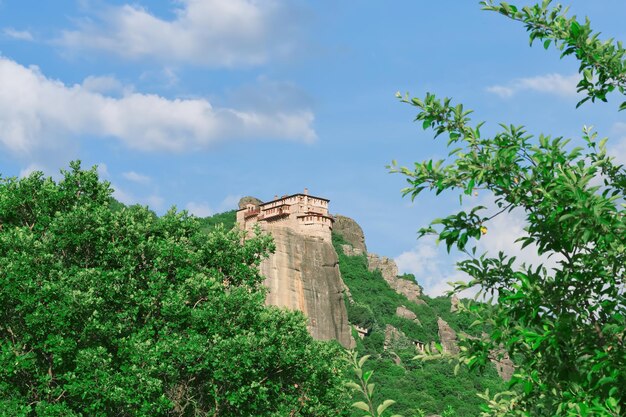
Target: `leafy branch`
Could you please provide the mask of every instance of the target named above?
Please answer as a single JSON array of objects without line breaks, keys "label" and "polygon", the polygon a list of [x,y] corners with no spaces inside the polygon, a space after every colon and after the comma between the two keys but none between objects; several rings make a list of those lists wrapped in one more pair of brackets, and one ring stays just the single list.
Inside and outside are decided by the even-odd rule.
[{"label": "leafy branch", "polygon": [[[363,367],[371,355],[366,355],[358,359],[358,352],[351,351],[348,355],[346,359],[351,366],[356,376],[356,382],[351,381],[346,384],[349,387],[360,393],[365,401],[358,401],[352,404],[353,407],[366,412],[365,417],[382,417],[386,410],[396,402],[390,399],[384,400],[380,405],[375,406],[373,399],[373,395],[375,387],[375,383],[369,383],[374,371],[364,371]],[[390,417],[404,417],[396,414]]]},{"label": "leafy branch", "polygon": [[[545,49],[549,48],[552,43],[562,52],[561,57],[574,54],[580,62],[579,71],[582,77],[577,86],[577,92],[585,91],[587,96],[578,103],[577,107],[589,100],[593,102],[597,99],[607,102],[606,95],[616,89],[623,95],[626,90],[626,51],[623,47],[621,42],[611,39],[604,41],[599,39],[599,33],[592,30],[588,19],[583,23],[579,22],[575,16],[567,17],[568,9],[559,4],[551,8],[552,0],[544,0],[541,5],[537,4],[531,7],[527,6],[521,8],[504,2],[497,3],[492,0],[481,1],[484,10],[497,12],[513,20],[523,22],[530,35],[531,46],[536,39],[542,41]],[[620,104],[619,110],[626,110],[626,100]]]}]

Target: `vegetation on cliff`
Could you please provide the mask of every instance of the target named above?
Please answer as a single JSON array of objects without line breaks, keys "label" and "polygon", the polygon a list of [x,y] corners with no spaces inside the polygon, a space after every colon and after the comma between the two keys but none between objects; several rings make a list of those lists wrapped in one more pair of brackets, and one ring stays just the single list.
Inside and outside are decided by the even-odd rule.
[{"label": "vegetation on cliff", "polygon": [[[481,375],[464,370],[455,375],[454,365],[445,360],[422,362],[413,359],[417,353],[414,340],[428,344],[439,341],[437,320],[440,316],[459,332],[476,333],[476,329],[470,327],[471,317],[466,313],[452,313],[450,298],[421,296],[419,305],[394,291],[383,278],[379,270],[369,271],[366,255],[348,256],[343,253],[342,245],[350,244],[339,234],[333,233],[333,242],[339,257],[339,266],[344,282],[350,290],[351,300],[346,297],[349,322],[370,330],[362,340],[354,331],[358,355],[372,355],[365,367],[374,371],[371,381],[376,384],[374,402],[378,404],[389,398],[397,402],[392,408],[394,412],[409,417],[447,412],[449,416],[474,417],[480,412],[480,405],[484,402],[476,395],[488,389],[492,392],[502,391],[506,386],[491,366]],[[400,336],[385,342],[386,326],[392,326],[402,332]],[[396,311],[401,305],[416,315],[416,320],[397,316]],[[353,416],[360,416],[359,411],[354,410]]]}]

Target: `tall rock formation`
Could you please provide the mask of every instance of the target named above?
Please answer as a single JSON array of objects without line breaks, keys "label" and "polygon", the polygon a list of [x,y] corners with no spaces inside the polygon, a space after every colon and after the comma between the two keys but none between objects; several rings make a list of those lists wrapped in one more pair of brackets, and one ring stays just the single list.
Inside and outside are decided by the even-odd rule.
[{"label": "tall rock formation", "polygon": [[308,327],[310,334],[317,339],[326,340],[335,339],[344,346],[349,348],[354,346],[343,296],[344,285],[339,272],[337,255],[332,245],[331,232],[334,219],[328,215],[328,200],[318,197],[310,196],[305,188],[305,193],[286,196],[264,203],[252,198],[240,202],[240,209],[237,213],[237,222],[240,228],[251,231],[255,225],[273,236],[276,247],[275,253],[261,263],[260,271],[266,278],[264,284],[268,289],[266,304],[302,311],[309,318]]},{"label": "tall rock formation", "polygon": [[352,340],[343,297],[343,283],[338,268],[338,257],[331,244],[315,237],[304,236],[287,228],[275,228],[269,231],[275,240],[276,252],[261,264],[260,271],[266,278],[264,284],[269,290],[266,300],[267,304],[303,311],[309,319],[309,331],[314,338],[321,340],[337,339],[345,347],[352,347]]},{"label": "tall rock formation", "polygon": [[240,209],[244,209],[249,204],[253,205],[258,207],[262,202],[262,201],[255,197],[251,196],[245,196],[240,199],[238,204],[238,208]]}]

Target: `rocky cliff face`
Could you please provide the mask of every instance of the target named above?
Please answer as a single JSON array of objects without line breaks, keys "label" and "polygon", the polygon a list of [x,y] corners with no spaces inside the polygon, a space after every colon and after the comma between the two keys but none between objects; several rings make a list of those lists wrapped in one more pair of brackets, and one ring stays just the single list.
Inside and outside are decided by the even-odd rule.
[{"label": "rocky cliff face", "polygon": [[457,342],[457,336],[455,331],[451,328],[447,322],[439,317],[437,322],[438,326],[438,331],[440,342],[443,348],[444,353],[457,354],[460,352]]},{"label": "rocky cliff face", "polygon": [[341,235],[348,245],[342,245],[342,251],[348,256],[356,256],[367,255],[368,265],[369,270],[380,270],[383,277],[388,284],[397,292],[406,296],[409,300],[417,302],[422,290],[417,283],[402,279],[397,278],[398,274],[398,268],[394,260],[371,253],[367,253],[364,234],[362,229],[355,220],[345,216],[339,215],[335,215],[335,223],[333,227],[333,232]]},{"label": "rocky cliff face", "polygon": [[331,244],[319,238],[301,235],[287,228],[277,228],[268,231],[273,235],[277,251],[261,264],[260,271],[266,278],[265,284],[269,290],[266,300],[267,304],[302,311],[309,319],[309,331],[314,338],[321,340],[337,339],[344,347],[352,347],[354,343],[351,334],[342,292],[344,285],[339,272],[337,256]]}]

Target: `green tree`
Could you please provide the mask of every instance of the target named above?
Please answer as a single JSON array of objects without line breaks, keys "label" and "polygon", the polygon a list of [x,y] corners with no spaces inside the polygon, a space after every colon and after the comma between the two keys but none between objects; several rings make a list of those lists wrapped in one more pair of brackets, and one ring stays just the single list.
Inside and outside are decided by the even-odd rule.
[{"label": "green tree", "polygon": [[[481,134],[482,123],[472,124],[469,110],[428,93],[424,99],[399,96],[401,100],[417,108],[416,120],[439,136],[448,136],[449,158],[416,163],[413,168],[391,166],[391,170],[406,175],[409,186],[402,193],[415,199],[424,188],[435,192],[456,191],[469,196],[477,189],[489,190],[495,200],[492,207],[476,206],[435,221],[420,231],[421,235],[434,234],[450,248],[455,246],[469,255],[457,266],[473,278],[468,284],[456,283],[456,292],[474,286],[495,297],[496,304],[471,304],[467,306],[489,330],[489,337],[466,341],[459,359],[471,368],[483,368],[494,354],[502,348],[516,361],[517,369],[511,383],[511,390],[492,397],[487,393],[485,415],[515,416],[617,416],[626,414],[626,349],[624,345],[626,322],[625,282],[626,276],[626,212],[625,207],[626,171],[606,154],[606,139],[598,140],[596,133],[585,126],[580,142],[573,148],[566,139],[531,135],[522,127],[503,125],[498,133],[488,138]],[[605,100],[608,93],[617,91],[623,94],[626,86],[626,68],[622,43],[600,40],[588,21],[581,23],[560,5],[552,6],[549,1],[530,7],[519,8],[505,3],[495,4],[489,1],[481,3],[486,10],[495,11],[525,24],[532,40],[540,40],[547,50],[553,44],[565,55],[574,55],[580,62],[581,80],[577,88],[586,95],[579,105],[588,100]],[[522,248],[534,243],[538,253],[558,260],[554,269],[538,265],[515,266],[515,254],[478,255],[469,242],[488,232],[489,222],[501,213],[517,209],[524,214],[528,226],[518,240]]]},{"label": "green tree", "polygon": [[99,181],[95,168],[85,171],[74,162],[58,183],[38,172],[22,179],[0,177],[0,415],[8,416],[318,416],[339,415],[346,408],[339,345],[314,341],[308,334],[302,314],[264,307],[264,293],[257,267],[274,246],[268,235],[245,238],[239,231],[218,227],[208,234],[202,231],[202,223],[183,212],[170,211],[161,218],[142,206],[112,207],[110,184]]}]

